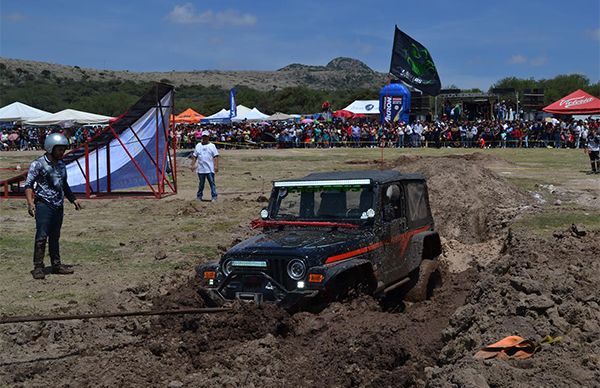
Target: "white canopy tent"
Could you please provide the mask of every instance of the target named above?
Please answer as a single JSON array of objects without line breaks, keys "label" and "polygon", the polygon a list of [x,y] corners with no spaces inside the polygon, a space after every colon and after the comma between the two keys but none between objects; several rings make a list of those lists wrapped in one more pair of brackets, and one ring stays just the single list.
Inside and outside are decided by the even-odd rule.
[{"label": "white canopy tent", "polygon": [[380,115],[379,106],[379,100],[356,100],[349,105],[343,109],[351,112],[355,114],[373,114]]},{"label": "white canopy tent", "polygon": [[108,123],[113,117],[101,115],[76,110],[70,109],[66,109],[59,112],[34,119],[26,121],[26,124],[37,125],[59,125],[66,127],[76,124],[103,124]]},{"label": "white canopy tent", "polygon": [[203,122],[209,122],[213,120],[218,120],[216,121],[223,120],[228,120],[229,118],[229,110],[223,109],[219,110],[221,111],[215,113],[215,114],[208,116],[207,116],[200,121]]},{"label": "white canopy tent", "polygon": [[232,118],[232,121],[236,122],[243,121],[259,121],[267,119],[269,116],[261,112],[256,108],[251,109],[246,107],[242,105],[237,105],[237,113],[236,117]]},{"label": "white canopy tent", "polygon": [[276,112],[276,113],[270,116],[265,119],[267,121],[283,121],[290,120],[294,119],[294,116],[290,115],[280,112]]},{"label": "white canopy tent", "polygon": [[[261,112],[256,108],[251,109],[243,105],[237,105],[237,115],[230,120],[234,122],[247,121],[259,121],[267,119],[269,116]],[[218,112],[212,115],[206,117],[200,122],[219,122],[228,121],[230,117],[229,114],[229,110],[223,109]]]},{"label": "white canopy tent", "polygon": [[0,109],[0,122],[24,121],[37,118],[51,114],[50,112],[44,111],[19,102],[14,102],[1,108]]}]

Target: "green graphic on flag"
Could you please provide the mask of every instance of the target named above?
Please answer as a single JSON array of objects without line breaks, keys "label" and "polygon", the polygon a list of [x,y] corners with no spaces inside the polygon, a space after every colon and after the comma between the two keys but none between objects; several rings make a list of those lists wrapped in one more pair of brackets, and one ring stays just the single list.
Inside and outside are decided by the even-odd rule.
[{"label": "green graphic on flag", "polygon": [[424,93],[431,95],[438,95],[441,87],[441,84],[437,70],[429,52],[424,46],[400,30],[396,26],[390,69],[390,73],[396,76],[403,81],[413,87],[420,90]]}]

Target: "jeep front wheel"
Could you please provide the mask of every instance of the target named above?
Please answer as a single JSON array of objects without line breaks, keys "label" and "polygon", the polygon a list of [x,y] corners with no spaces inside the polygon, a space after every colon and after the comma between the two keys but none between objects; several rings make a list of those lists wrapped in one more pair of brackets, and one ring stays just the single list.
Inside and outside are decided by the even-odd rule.
[{"label": "jeep front wheel", "polygon": [[417,275],[417,280],[415,284],[404,296],[404,300],[411,302],[420,302],[428,299],[433,295],[433,290],[441,285],[441,275],[439,269],[439,262],[432,260],[422,260]]}]

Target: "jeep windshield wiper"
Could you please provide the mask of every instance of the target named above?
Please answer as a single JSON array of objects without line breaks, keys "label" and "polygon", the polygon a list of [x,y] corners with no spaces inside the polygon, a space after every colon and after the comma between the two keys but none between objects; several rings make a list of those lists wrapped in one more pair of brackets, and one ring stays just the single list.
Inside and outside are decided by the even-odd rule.
[{"label": "jeep windshield wiper", "polygon": [[251,226],[253,229],[261,227],[280,226],[286,225],[297,226],[303,226],[326,227],[334,227],[354,229],[359,228],[359,225],[354,224],[350,223],[332,222],[318,221],[295,221],[273,220],[268,220],[256,219],[251,222]]}]

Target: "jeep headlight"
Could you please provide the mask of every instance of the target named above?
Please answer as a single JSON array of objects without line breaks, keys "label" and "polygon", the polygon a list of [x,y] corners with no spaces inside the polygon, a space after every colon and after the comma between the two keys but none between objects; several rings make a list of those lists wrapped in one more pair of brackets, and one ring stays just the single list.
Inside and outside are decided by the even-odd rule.
[{"label": "jeep headlight", "polygon": [[232,260],[228,260],[224,262],[221,268],[223,273],[225,276],[229,276],[233,269],[233,262]]},{"label": "jeep headlight", "polygon": [[288,276],[292,279],[297,281],[303,279],[306,273],[306,265],[302,260],[298,259],[293,259],[288,263],[287,270]]}]

